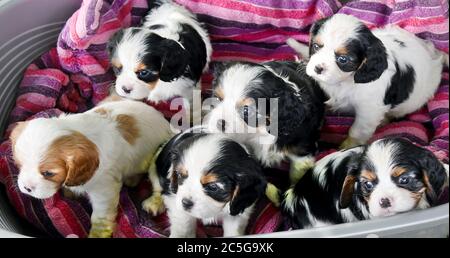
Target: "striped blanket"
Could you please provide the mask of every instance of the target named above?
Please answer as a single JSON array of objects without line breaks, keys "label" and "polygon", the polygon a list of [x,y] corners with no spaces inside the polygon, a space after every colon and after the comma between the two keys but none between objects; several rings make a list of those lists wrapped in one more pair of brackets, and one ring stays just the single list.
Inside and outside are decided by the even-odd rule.
[{"label": "striped blanket", "polygon": [[[294,60],[295,54],[285,43],[288,38],[292,37],[302,42],[308,42],[308,30],[315,20],[340,12],[357,16],[371,28],[388,24],[396,24],[434,43],[440,49],[448,53],[449,33],[447,0],[377,0],[355,1],[342,5],[336,0],[299,0],[293,1],[271,0],[174,0],[195,13],[209,31],[213,46],[213,61],[240,60],[260,62],[270,60]],[[90,108],[107,96],[110,85],[114,79],[105,49],[108,38],[119,29],[138,25],[142,17],[147,11],[147,0],[84,0],[79,10],[73,14],[60,34],[56,47],[44,54],[29,66],[19,87],[19,95],[10,117],[9,133],[17,121],[39,117],[52,117],[64,112],[82,112]],[[4,141],[0,146],[0,182],[6,185],[9,198],[19,214],[41,230],[55,237],[74,235],[85,238],[90,227],[90,205],[86,199],[74,200],[68,199],[59,194],[49,199],[39,200],[27,197],[18,191],[15,181],[18,172],[11,158],[11,149],[9,141]],[[433,99],[419,111],[405,118],[379,128],[372,139],[388,136],[402,136],[431,150],[439,158],[448,163],[449,108],[448,67],[443,71],[441,86]],[[117,228],[114,237],[163,237],[168,235],[168,222],[165,214],[152,219],[140,209],[140,202],[149,195],[149,183],[145,181],[135,188],[123,188],[121,193]],[[279,211],[266,200],[261,200],[257,204],[247,232],[251,234],[267,233],[286,229]],[[344,139],[354,118],[346,114],[328,114],[321,135],[323,150],[319,158],[335,150],[336,146]],[[273,168],[265,171],[270,180],[281,187],[285,187],[287,176],[286,168]],[[198,226],[198,237],[221,236],[221,228],[217,226]],[[211,73],[206,73],[203,78],[202,88],[206,96],[210,91]],[[165,103],[156,107],[168,117],[172,114]]]}]

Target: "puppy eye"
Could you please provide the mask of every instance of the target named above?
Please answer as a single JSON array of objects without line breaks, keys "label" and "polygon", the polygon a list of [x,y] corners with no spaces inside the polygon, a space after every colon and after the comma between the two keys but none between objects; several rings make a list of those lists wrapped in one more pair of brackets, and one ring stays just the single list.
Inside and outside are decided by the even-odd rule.
[{"label": "puppy eye", "polygon": [[49,178],[54,176],[56,174],[49,171],[45,171],[41,173],[44,177]]},{"label": "puppy eye", "polygon": [[210,192],[216,192],[220,190],[220,187],[215,183],[210,183],[206,185],[206,189]]},{"label": "puppy eye", "polygon": [[366,190],[369,191],[373,190],[374,186],[374,185],[373,183],[369,181],[365,181],[364,183],[363,181],[363,185]]},{"label": "puppy eye", "polygon": [[312,45],[312,49],[315,51],[317,51],[321,48],[320,47],[317,43],[313,43]]},{"label": "puppy eye", "polygon": [[349,60],[347,56],[338,56],[337,59],[338,62],[342,64],[346,64]]},{"label": "puppy eye", "polygon": [[149,70],[147,69],[143,69],[145,70],[141,70],[136,73],[138,78],[139,79],[147,82],[156,81],[158,78],[158,74],[154,71]]},{"label": "puppy eye", "polygon": [[405,185],[409,183],[410,182],[410,178],[406,176],[402,176],[404,177],[400,177],[398,181],[399,183],[400,184]]}]

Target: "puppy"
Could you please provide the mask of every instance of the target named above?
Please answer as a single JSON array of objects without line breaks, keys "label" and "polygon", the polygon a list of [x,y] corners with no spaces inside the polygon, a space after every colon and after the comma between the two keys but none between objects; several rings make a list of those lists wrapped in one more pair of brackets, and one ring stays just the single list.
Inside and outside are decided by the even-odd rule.
[{"label": "puppy", "polygon": [[165,145],[156,161],[156,166],[163,192],[164,202],[167,208],[170,221],[170,237],[196,237],[196,219],[202,219],[204,223],[223,221],[224,237],[243,235],[245,231],[254,203],[263,196],[267,183],[263,175],[260,165],[252,159],[244,147],[220,134],[210,134],[203,131],[196,133],[191,129],[177,135]]},{"label": "puppy", "polygon": [[172,134],[169,124],[159,112],[143,103],[126,100],[106,102],[89,111],[80,114],[62,115],[56,118],[41,118],[19,123],[11,133],[11,137],[14,159],[19,169],[18,184],[20,191],[36,198],[43,199],[51,197],[62,187],[78,194],[87,194],[92,206],[90,237],[110,237],[113,233],[120,191],[123,183],[130,185],[138,184],[139,175],[146,172],[145,168],[141,167],[141,163],[150,155],[154,154],[159,145],[170,138]]},{"label": "puppy", "polygon": [[362,146],[331,154],[317,162],[314,168],[310,168],[302,178],[290,189],[285,194],[282,203],[282,211],[291,222],[293,228],[297,229],[364,220],[379,217],[389,216],[415,209],[424,209],[437,204],[439,195],[448,184],[448,164],[446,169],[430,151],[416,146],[404,139],[398,138],[387,138],[376,141],[368,146]]},{"label": "puppy", "polygon": [[210,41],[207,33],[196,19],[195,15],[183,7],[171,1],[157,1],[155,8],[151,9],[141,27],[134,27],[125,29],[118,32],[110,39],[108,46],[112,67],[117,77],[115,85],[116,92],[121,96],[137,100],[147,99],[156,103],[176,97],[182,97],[190,101],[192,97],[192,91],[198,85],[203,71],[207,69],[212,50]]},{"label": "puppy", "polygon": [[215,78],[213,82],[214,94],[218,100],[214,108],[206,117],[206,124],[210,131],[217,132],[223,132],[239,142],[248,146],[251,152],[263,165],[268,166],[278,165],[282,160],[290,156],[305,156],[316,152],[319,131],[324,117],[324,94],[311,78],[304,73],[305,64],[285,61],[258,64],[241,62],[224,64],[218,64],[215,68]]},{"label": "puppy", "polygon": [[[330,98],[326,103],[333,109],[354,112],[356,116],[348,137],[341,147],[346,148],[366,143],[381,122],[389,118],[398,118],[415,111],[425,104],[434,94],[441,79],[441,73],[444,63],[448,64],[448,56],[436,50],[433,45],[396,26],[389,26],[370,31],[361,21],[351,15],[337,14],[331,17],[320,20],[313,25],[310,32],[309,61],[305,72],[315,79]],[[287,43],[300,53],[304,53],[304,48],[300,47],[292,39]]]}]

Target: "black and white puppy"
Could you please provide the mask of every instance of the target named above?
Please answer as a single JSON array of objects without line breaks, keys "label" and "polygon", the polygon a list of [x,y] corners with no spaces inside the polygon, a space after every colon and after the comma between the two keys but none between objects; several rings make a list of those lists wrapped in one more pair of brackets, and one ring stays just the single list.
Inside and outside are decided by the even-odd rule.
[{"label": "black and white puppy", "polygon": [[[435,49],[432,43],[424,41],[413,34],[396,26],[389,26],[370,30],[358,19],[352,16],[343,14],[337,14],[331,17],[320,20],[313,25],[310,32],[309,61],[305,72],[316,80],[328,95],[327,105],[336,110],[355,112],[356,118],[346,141],[342,145],[342,149],[366,143],[380,124],[387,118],[399,118],[417,110],[427,102],[434,94],[440,82],[443,63],[448,63],[448,56]],[[300,53],[304,53],[303,48],[294,45],[292,39],[289,44]]]},{"label": "black and white puppy", "polygon": [[448,165],[443,165],[430,151],[414,145],[405,139],[397,138],[386,138],[374,142],[367,146],[361,146],[331,154],[317,162],[314,168],[310,168],[305,174],[292,188],[285,192],[282,204],[282,211],[290,220],[293,228],[298,229],[315,227],[394,215],[416,209],[424,209],[436,205],[440,194],[448,184]]},{"label": "black and white puppy", "polygon": [[193,14],[183,7],[171,1],[157,1],[155,8],[151,9],[141,27],[132,27],[117,32],[110,40],[108,46],[112,66],[117,77],[115,87],[117,94],[124,97],[138,100],[147,99],[154,102],[164,101],[179,96],[191,101],[193,89],[199,85],[200,78],[209,63],[212,50],[210,41],[207,33]]},{"label": "black and white puppy", "polygon": [[264,194],[267,183],[264,177],[260,166],[248,153],[244,147],[220,134],[210,134],[203,132],[195,133],[191,129],[175,136],[165,145],[156,161],[156,166],[163,192],[163,199],[168,211],[170,223],[170,237],[196,237],[196,219],[202,219],[205,224],[223,221],[224,237],[243,235],[245,231],[254,203]]},{"label": "black and white puppy", "polygon": [[206,117],[206,123],[209,129],[214,132],[223,132],[237,141],[248,146],[253,155],[266,166],[278,165],[282,160],[291,156],[305,156],[316,152],[319,129],[322,123],[324,115],[324,94],[311,78],[304,73],[305,64],[286,61],[275,61],[260,64],[242,62],[219,64],[215,67],[215,78],[213,83],[214,93],[220,102],[214,108]]}]

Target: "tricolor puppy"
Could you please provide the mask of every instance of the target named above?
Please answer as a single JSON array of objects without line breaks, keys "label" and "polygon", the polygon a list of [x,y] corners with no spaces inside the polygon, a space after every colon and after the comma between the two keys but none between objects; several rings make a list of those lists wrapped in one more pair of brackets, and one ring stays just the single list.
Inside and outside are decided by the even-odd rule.
[{"label": "tricolor puppy", "polygon": [[254,203],[264,194],[267,183],[263,175],[260,165],[252,159],[244,147],[220,134],[210,134],[203,132],[193,133],[192,129],[177,135],[168,142],[161,152],[156,162],[157,169],[163,190],[164,202],[167,208],[170,221],[170,237],[196,237],[196,231],[197,219],[201,219],[204,223],[223,222],[224,237],[243,235],[245,231]]},{"label": "tricolor puppy", "polygon": [[147,172],[145,168],[141,167],[141,163],[150,155],[154,154],[160,144],[169,139],[172,135],[169,124],[159,112],[143,103],[126,100],[117,101],[104,103],[89,111],[79,114],[63,115],[53,118],[41,118],[19,123],[12,132],[11,136],[14,159],[20,171],[18,177],[18,185],[21,192],[40,199],[49,198],[59,191],[62,187],[70,189],[73,193],[86,194],[92,204],[92,208],[90,237],[110,237],[113,233],[120,191],[123,183],[131,186],[137,184],[140,175]]},{"label": "tricolor puppy", "polygon": [[125,29],[118,32],[110,39],[108,46],[112,66],[117,77],[115,84],[116,91],[119,95],[127,98],[139,100],[146,99],[156,102],[167,100],[176,97],[182,97],[191,101],[193,89],[199,84],[201,75],[207,67],[212,51],[208,35],[194,15],[183,7],[171,1],[157,1],[155,8],[151,9],[141,27],[134,27]]},{"label": "tricolor puppy", "polygon": [[440,194],[448,184],[448,165],[444,166],[430,151],[416,146],[404,139],[396,138],[378,140],[367,146],[362,146],[331,154],[317,162],[314,168],[310,168],[302,178],[290,189],[285,193],[281,211],[291,220],[293,228],[307,228],[333,224],[351,222],[379,217],[389,216],[417,209],[424,209],[436,205]]},{"label": "tricolor puppy", "polygon": [[[356,116],[355,121],[349,132],[349,136],[342,146],[344,148],[366,143],[380,124],[387,118],[399,118],[415,111],[425,104],[434,94],[440,82],[443,63],[448,63],[448,56],[436,50],[433,45],[396,26],[388,26],[370,31],[361,21],[351,15],[337,14],[331,17],[320,20],[313,25],[310,32],[309,61],[305,72],[315,79],[330,98],[327,103],[332,109],[354,112]],[[302,48],[298,48],[298,52],[303,52]]]},{"label": "tricolor puppy", "polygon": [[214,108],[208,115],[205,121],[210,131],[217,132],[223,132],[237,141],[249,147],[251,153],[266,166],[276,165],[289,156],[303,156],[315,153],[319,134],[319,129],[322,123],[324,115],[324,94],[311,78],[304,73],[305,65],[301,63],[282,61],[258,64],[241,62],[224,64],[218,64],[215,68],[215,78],[213,83],[214,93],[218,100]]}]

